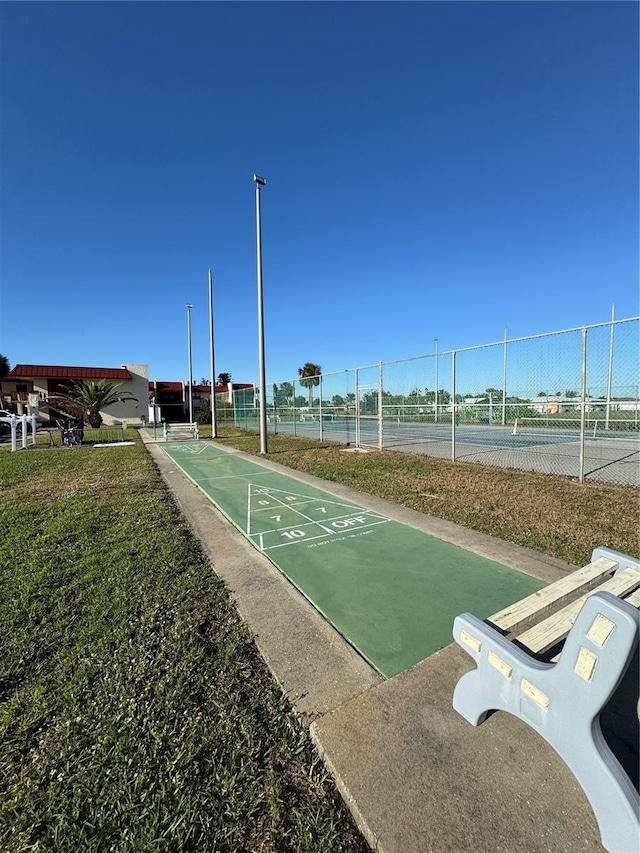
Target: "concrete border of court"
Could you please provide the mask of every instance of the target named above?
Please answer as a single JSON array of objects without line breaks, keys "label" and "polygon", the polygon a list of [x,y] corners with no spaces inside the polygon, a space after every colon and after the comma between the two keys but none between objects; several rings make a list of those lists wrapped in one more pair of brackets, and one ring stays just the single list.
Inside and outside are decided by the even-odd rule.
[{"label": "concrete border of court", "polygon": [[[546,853],[552,849],[578,853],[603,851],[593,813],[579,784],[551,747],[518,719],[500,713],[476,730],[452,710],[451,697],[458,678],[474,664],[454,643],[392,679],[381,678],[262,553],[258,551],[154,442],[145,444],[218,575],[224,580],[267,665],[309,727],[316,746],[365,837],[378,853],[417,853],[451,851],[458,853]],[[566,563],[350,489],[229,448],[223,448],[250,461],[363,506],[496,561],[549,582],[575,569]]]}]

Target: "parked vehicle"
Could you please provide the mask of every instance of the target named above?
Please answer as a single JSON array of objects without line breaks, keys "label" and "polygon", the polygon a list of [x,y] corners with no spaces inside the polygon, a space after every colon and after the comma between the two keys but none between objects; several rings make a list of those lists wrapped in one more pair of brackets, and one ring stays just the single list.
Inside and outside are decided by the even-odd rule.
[{"label": "parked vehicle", "polygon": [[3,409],[0,409],[0,439],[10,436],[11,430],[10,423],[6,420],[2,420],[5,418],[10,418],[16,413],[13,413]]}]

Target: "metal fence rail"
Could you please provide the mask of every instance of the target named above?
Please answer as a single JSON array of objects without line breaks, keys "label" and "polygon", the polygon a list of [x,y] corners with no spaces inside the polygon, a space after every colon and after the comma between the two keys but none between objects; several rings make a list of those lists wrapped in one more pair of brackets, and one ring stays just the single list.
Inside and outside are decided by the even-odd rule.
[{"label": "metal fence rail", "polygon": [[[274,384],[266,393],[268,431],[300,435],[349,445],[422,453],[455,461],[466,461],[572,477],[583,483],[587,480],[640,486],[640,389],[639,317],[509,340],[506,334],[502,341],[329,373],[301,382],[300,378]],[[220,419],[250,430],[259,430],[259,396],[251,392],[235,392],[233,406],[221,399],[216,408]]]}]

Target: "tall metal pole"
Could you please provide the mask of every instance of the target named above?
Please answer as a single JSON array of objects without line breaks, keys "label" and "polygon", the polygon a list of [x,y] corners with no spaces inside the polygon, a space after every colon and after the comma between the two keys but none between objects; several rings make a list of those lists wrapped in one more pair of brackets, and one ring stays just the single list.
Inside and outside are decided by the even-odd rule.
[{"label": "tall metal pole", "polygon": [[609,431],[610,425],[610,414],[611,404],[612,382],[613,355],[614,349],[614,331],[615,309],[615,305],[612,305],[609,350],[607,389],[607,398],[605,414],[605,429]]},{"label": "tall metal pole", "polygon": [[434,339],[435,349],[435,414],[435,423],[439,422],[438,421],[438,386],[439,382],[438,377],[438,338]]},{"label": "tall metal pole", "polygon": [[258,312],[258,339],[259,361],[260,407],[260,453],[265,455],[268,451],[267,436],[266,387],[264,333],[263,298],[262,267],[261,220],[260,193],[261,187],[266,185],[266,179],[254,174],[253,179],[256,185],[256,230],[257,264]]},{"label": "tall metal pole", "polygon": [[212,438],[217,438],[216,398],[215,391],[216,384],[215,379],[214,335],[213,302],[213,287],[212,272],[210,268],[208,273],[209,277],[209,309],[210,331],[210,365],[211,387],[211,414]]},{"label": "tall metal pole", "polygon": [[193,425],[193,388],[192,365],[192,355],[191,332],[191,310],[193,306],[192,304],[186,303],[187,313],[187,323],[188,345],[188,357],[189,379],[189,423]]}]

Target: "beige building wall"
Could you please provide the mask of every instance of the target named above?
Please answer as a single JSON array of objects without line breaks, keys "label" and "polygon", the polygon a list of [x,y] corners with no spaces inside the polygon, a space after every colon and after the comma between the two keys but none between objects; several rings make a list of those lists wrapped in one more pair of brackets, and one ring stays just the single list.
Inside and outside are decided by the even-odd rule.
[{"label": "beige building wall", "polygon": [[121,366],[129,371],[132,377],[131,381],[121,383],[119,390],[129,392],[136,400],[116,404],[101,412],[105,425],[110,425],[119,422],[125,422],[130,425],[140,425],[143,414],[147,418],[149,393],[148,364],[124,363]]}]

